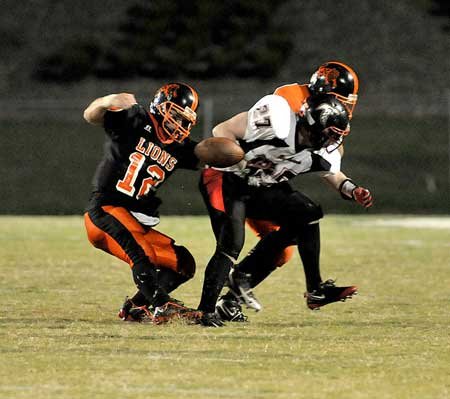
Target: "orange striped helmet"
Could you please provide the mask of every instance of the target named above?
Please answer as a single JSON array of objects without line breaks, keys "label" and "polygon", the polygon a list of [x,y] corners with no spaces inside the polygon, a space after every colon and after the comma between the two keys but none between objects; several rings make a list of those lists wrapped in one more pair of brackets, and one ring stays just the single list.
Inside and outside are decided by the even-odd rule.
[{"label": "orange striped helmet", "polygon": [[357,101],[357,96],[359,85],[358,76],[352,68],[341,62],[335,61],[331,61],[321,65],[312,75],[308,86],[312,95],[331,94],[335,95],[347,108],[350,117],[350,119]]}]

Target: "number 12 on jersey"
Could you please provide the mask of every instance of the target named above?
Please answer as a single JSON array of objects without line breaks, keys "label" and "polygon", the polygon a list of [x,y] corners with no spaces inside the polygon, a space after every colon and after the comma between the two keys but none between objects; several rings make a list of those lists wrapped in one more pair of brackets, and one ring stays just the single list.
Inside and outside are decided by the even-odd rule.
[{"label": "number 12 on jersey", "polygon": [[[129,156],[130,163],[123,179],[119,180],[116,185],[117,190],[129,196],[133,197],[136,190],[135,184],[139,173],[145,162],[146,157],[142,154],[138,152],[134,152]],[[138,199],[148,194],[150,190],[160,184],[165,179],[165,172],[157,165],[154,164],[147,167],[147,172],[149,177],[143,179],[136,198]]]}]

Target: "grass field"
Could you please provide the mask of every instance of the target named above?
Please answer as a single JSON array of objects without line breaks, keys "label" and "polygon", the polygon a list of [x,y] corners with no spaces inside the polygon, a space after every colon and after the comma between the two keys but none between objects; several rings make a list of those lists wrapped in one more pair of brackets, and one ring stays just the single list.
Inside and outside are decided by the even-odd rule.
[{"label": "grass field", "polygon": [[[250,323],[230,324],[219,330],[175,323],[163,326],[122,323],[115,316],[124,296],[134,291],[128,266],[101,252],[90,247],[85,237],[81,217],[5,217],[0,217],[1,291],[0,336],[0,398],[31,398],[35,399],[72,398],[262,398],[411,398],[450,398],[450,218],[411,218],[386,216],[327,216],[322,223],[322,269],[324,278],[336,277],[341,284],[351,283],[360,286],[360,293],[354,300],[330,305],[317,312],[308,311],[303,301],[304,281],[298,255],[287,265],[276,272],[255,291],[266,307],[260,314],[249,313]],[[205,267],[214,247],[208,220],[203,217],[164,217],[159,228],[190,248],[199,263],[196,278],[176,291],[176,296],[192,306],[197,306]],[[249,234],[247,249],[255,241]]]}]

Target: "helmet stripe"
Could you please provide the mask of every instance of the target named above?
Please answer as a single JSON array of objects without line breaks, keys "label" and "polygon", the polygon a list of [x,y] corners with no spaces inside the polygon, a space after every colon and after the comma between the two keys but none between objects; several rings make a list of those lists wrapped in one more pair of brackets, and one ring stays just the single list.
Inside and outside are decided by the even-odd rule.
[{"label": "helmet stripe", "polygon": [[359,81],[358,77],[356,73],[351,67],[344,63],[337,61],[330,61],[324,64],[328,64],[333,63],[339,65],[348,70],[351,74],[353,78],[354,84],[353,94],[357,94],[358,93],[359,85]]}]

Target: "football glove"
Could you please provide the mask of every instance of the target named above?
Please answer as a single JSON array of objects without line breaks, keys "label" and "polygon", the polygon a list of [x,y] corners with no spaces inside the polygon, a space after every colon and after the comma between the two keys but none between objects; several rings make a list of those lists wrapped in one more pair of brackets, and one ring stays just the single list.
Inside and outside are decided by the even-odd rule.
[{"label": "football glove", "polygon": [[373,199],[372,195],[368,189],[361,187],[357,187],[353,190],[352,195],[353,197],[356,202],[366,208],[372,207],[373,203]]}]

